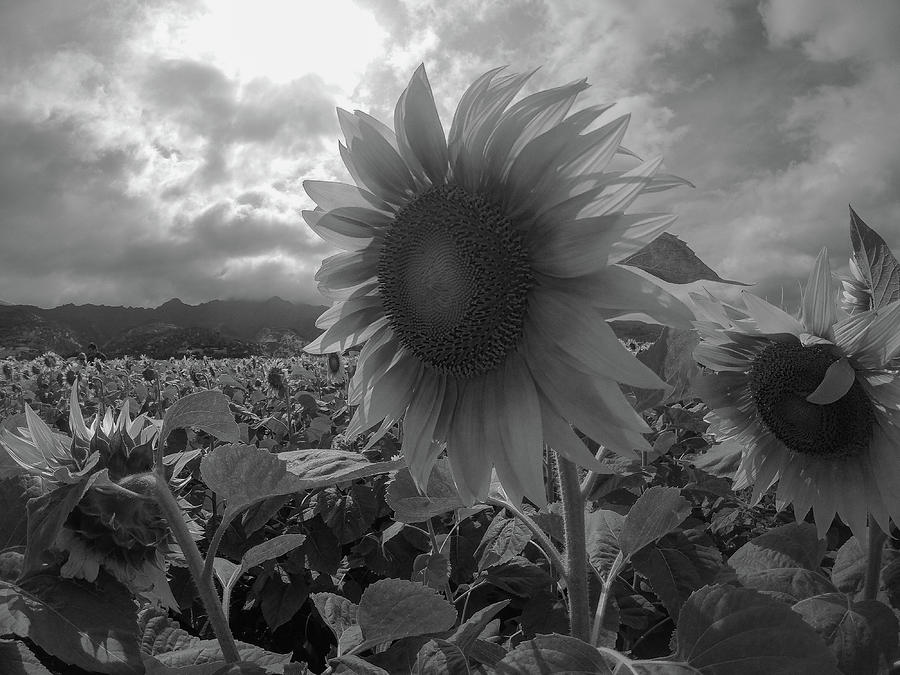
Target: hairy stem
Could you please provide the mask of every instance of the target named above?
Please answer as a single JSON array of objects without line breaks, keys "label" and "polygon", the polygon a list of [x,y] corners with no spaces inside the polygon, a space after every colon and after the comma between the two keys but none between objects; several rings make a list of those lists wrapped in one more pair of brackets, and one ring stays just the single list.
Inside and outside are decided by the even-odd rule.
[{"label": "hairy stem", "polygon": [[211,579],[205,578],[203,573],[204,561],[188,529],[177,501],[164,480],[156,480],[154,485],[157,502],[165,515],[167,522],[184,554],[192,577],[197,587],[212,627],[221,647],[223,655],[227,663],[235,663],[240,661],[236,643],[224,615],[222,606],[217,595]]},{"label": "hairy stem", "polygon": [[567,582],[570,613],[570,636],[588,642],[590,635],[590,613],[588,591],[588,570],[586,548],[584,505],[577,468],[574,463],[557,453],[563,510],[566,551]]},{"label": "hairy stem", "polygon": [[867,561],[865,577],[864,596],[864,600],[874,600],[880,585],[880,576],[882,556],[885,542],[887,536],[874,519],[870,515],[868,527],[868,542]]}]

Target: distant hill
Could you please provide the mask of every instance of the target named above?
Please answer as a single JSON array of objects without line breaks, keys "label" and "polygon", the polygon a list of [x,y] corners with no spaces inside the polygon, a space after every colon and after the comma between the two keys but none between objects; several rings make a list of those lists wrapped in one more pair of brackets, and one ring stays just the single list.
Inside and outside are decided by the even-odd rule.
[{"label": "distant hill", "polygon": [[49,350],[68,356],[83,350],[92,342],[109,355],[142,354],[159,358],[190,353],[237,356],[245,353],[268,353],[274,348],[285,349],[304,344],[320,333],[313,323],[327,307],[293,303],[274,296],[266,301],[217,300],[197,305],[188,305],[175,298],[154,309],[96,305],[65,305],[50,309],[24,305],[0,305],[0,356],[32,356]]}]

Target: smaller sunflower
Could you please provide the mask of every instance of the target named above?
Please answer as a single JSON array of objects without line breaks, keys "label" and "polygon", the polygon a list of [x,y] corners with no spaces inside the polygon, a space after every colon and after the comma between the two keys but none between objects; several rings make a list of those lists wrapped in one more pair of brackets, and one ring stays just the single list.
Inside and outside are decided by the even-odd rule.
[{"label": "smaller sunflower", "polygon": [[796,317],[750,293],[743,292],[744,309],[708,297],[694,296],[694,301],[708,320],[695,323],[702,339],[694,352],[695,359],[714,372],[698,378],[698,393],[712,410],[707,417],[716,438],[742,446],[741,463],[734,477],[736,490],[754,485],[754,499],[778,481],[777,498],[780,504],[792,503],[798,520],[803,520],[812,508],[819,535],[823,537],[837,513],[859,539],[865,540],[868,514],[887,532],[890,519],[900,523],[900,372],[891,363],[900,353],[900,300],[876,310],[858,311],[849,317],[837,304],[838,290],[832,279],[826,250],[821,251],[802,295],[800,316]]},{"label": "smaller sunflower", "polygon": [[346,373],[344,356],[339,352],[332,352],[327,355],[325,364],[326,368],[326,377],[328,382],[333,384],[346,382],[347,378]]}]

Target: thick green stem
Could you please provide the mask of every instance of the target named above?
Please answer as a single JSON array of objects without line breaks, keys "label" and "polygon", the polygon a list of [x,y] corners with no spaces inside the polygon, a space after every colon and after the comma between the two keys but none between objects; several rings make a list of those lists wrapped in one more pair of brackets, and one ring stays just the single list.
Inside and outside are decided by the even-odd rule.
[{"label": "thick green stem", "polygon": [[882,557],[886,535],[874,519],[870,515],[868,529],[868,542],[867,561],[864,590],[864,600],[875,600],[880,583],[880,574]]},{"label": "thick green stem", "polygon": [[567,578],[570,618],[570,633],[572,637],[588,642],[590,637],[590,615],[584,509],[584,505],[577,467],[574,463],[557,453],[563,510],[566,551]]},{"label": "thick green stem", "polygon": [[165,516],[168,524],[182,550],[192,577],[197,587],[202,601],[207,612],[210,623],[221,647],[223,655],[227,663],[237,663],[240,659],[235,641],[224,615],[222,607],[211,579],[205,578],[203,573],[204,561],[188,529],[179,506],[165,481],[157,480],[155,484],[155,493],[157,501]]}]

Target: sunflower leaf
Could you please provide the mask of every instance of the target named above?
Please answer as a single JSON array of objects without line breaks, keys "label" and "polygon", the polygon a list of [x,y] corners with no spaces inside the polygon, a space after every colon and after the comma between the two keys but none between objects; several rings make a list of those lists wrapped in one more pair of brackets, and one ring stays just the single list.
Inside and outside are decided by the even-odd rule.
[{"label": "sunflower leaf", "polygon": [[395,520],[407,523],[415,523],[424,522],[435,516],[463,507],[464,505],[453,480],[448,460],[439,458],[430,474],[425,496],[421,494],[416,487],[408,468],[401,469],[390,483],[385,496],[386,501],[394,511]]},{"label": "sunflower leaf", "polygon": [[818,570],[825,552],[825,542],[818,539],[815,526],[809,523],[790,523],[768,531],[746,543],[729,558],[728,563],[735,571],[747,574],[781,568],[802,568],[814,571]]},{"label": "sunflower leaf", "polygon": [[313,489],[325,487],[398,470],[406,465],[405,460],[401,459],[381,462],[369,462],[363,455],[353,452],[326,449],[312,448],[277,453],[277,457],[285,462],[287,471],[301,479],[304,489]]},{"label": "sunflower leaf", "polygon": [[883,603],[873,600],[853,602],[842,593],[830,593],[804,599],[792,607],[824,640],[837,659],[838,667],[845,673],[873,673],[886,672],[895,659],[898,649],[898,621],[892,610]]},{"label": "sunflower leaf", "polygon": [[690,538],[686,532],[676,531],[666,535],[653,545],[647,546],[633,556],[632,563],[635,569],[647,579],[671,616],[677,616],[681,608],[692,592],[707,584],[712,583],[722,566],[722,555],[715,546]]},{"label": "sunflower leaf", "polygon": [[682,660],[703,673],[724,673],[745,674],[765,672],[770,675],[789,675],[797,673],[816,673],[820,675],[836,675],[841,672],[835,665],[835,659],[822,639],[790,606],[750,589],[718,585],[704,587],[692,594],[680,612],[677,623],[675,659]]},{"label": "sunflower leaf", "polygon": [[229,399],[219,391],[202,391],[179,398],[165,413],[158,441],[163,446],[169,434],[176,429],[194,427],[198,428],[221,440],[228,441],[240,441],[240,431],[229,405]]},{"label": "sunflower leaf", "polygon": [[495,516],[485,533],[475,553],[478,563],[478,570],[482,571],[491,566],[503,564],[521,553],[532,537],[530,530],[520,521],[516,518],[506,517],[501,510]]},{"label": "sunflower leaf", "polygon": [[700,280],[707,280],[736,285],[747,286],[752,284],[722,278],[702,261],[686,243],[677,236],[664,232],[644,247],[623,260],[620,264],[636,267],[666,282],[680,284],[685,284]]},{"label": "sunflower leaf", "polygon": [[601,654],[595,647],[573,637],[555,634],[537,636],[533,639],[520,643],[501,660],[493,666],[493,671],[501,675],[517,675],[521,673],[557,673],[562,672],[593,673],[608,675],[612,672]]},{"label": "sunflower leaf", "polygon": [[900,298],[900,265],[883,239],[861,219],[851,207],[850,238],[853,251],[852,258],[862,277],[861,281],[866,285],[871,296],[871,309],[877,309]]},{"label": "sunflower leaf", "polygon": [[309,595],[322,619],[331,630],[336,639],[340,639],[343,632],[351,626],[356,625],[357,605],[342,596],[327,592],[320,592]]},{"label": "sunflower leaf", "polygon": [[448,630],[457,620],[457,610],[435,591],[419,583],[391,578],[378,581],[368,586],[362,595],[357,612],[357,620],[364,639],[357,651],[389,641],[411,636],[423,635]]},{"label": "sunflower leaf", "polygon": [[8,640],[2,639],[0,643],[0,672],[11,673],[18,673],[22,675],[51,675],[51,673],[28,648],[25,644],[14,640]]},{"label": "sunflower leaf", "polygon": [[624,520],[622,528],[618,536],[619,546],[626,560],[645,546],[661,538],[676,528],[690,514],[691,504],[682,497],[679,488],[655,486],[644,492],[631,508]]},{"label": "sunflower leaf", "polygon": [[61,578],[54,574],[37,574],[17,584],[0,581],[0,634],[13,634],[27,638],[55,657],[91,672],[118,674],[142,673],[138,629],[132,596],[121,584],[110,578],[103,578],[102,587],[79,580]]}]

